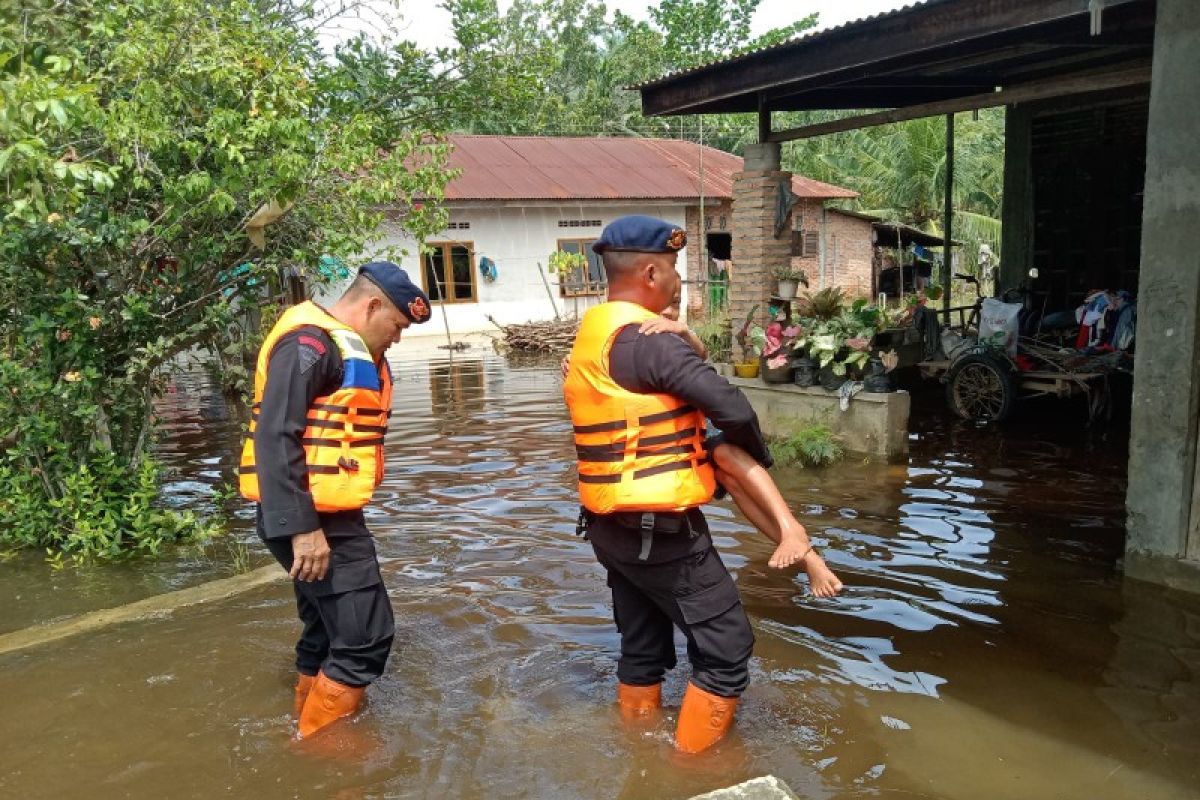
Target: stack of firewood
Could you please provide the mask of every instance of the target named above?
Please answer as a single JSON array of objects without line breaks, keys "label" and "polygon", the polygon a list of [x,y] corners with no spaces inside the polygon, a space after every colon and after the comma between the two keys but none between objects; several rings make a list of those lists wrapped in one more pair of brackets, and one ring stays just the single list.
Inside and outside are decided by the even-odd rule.
[{"label": "stack of firewood", "polygon": [[579,325],[579,319],[565,319],[509,325],[498,324],[489,314],[488,318],[502,333],[501,345],[513,351],[548,353],[566,352],[572,347]]}]

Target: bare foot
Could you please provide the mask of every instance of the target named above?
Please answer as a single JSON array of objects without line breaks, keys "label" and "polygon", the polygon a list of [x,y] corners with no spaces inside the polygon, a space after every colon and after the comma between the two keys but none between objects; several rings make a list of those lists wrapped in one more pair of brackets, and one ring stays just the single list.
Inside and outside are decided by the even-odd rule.
[{"label": "bare foot", "polygon": [[768,561],[768,566],[777,569],[783,569],[799,562],[804,558],[806,553],[811,552],[811,547],[806,536],[799,536],[793,533],[785,533],[776,549]]},{"label": "bare foot", "polygon": [[829,568],[821,557],[813,550],[805,560],[805,569],[809,579],[811,592],[816,596],[823,598],[831,598],[837,595],[843,588],[843,584]]}]

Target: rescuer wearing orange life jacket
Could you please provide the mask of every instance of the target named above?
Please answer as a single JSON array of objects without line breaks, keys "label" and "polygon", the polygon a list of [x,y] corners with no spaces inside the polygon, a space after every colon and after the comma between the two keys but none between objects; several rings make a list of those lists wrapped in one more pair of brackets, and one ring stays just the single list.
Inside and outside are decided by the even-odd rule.
[{"label": "rescuer wearing orange life jacket", "polygon": [[622,648],[617,668],[619,708],[627,719],[652,713],[661,706],[661,685],[666,671],[676,666],[673,625],[685,633],[693,672],[682,702],[676,732],[677,749],[697,753],[717,742],[731,726],[737,703],[749,680],[748,665],[754,639],[734,582],[713,546],[700,506],[712,499],[716,483],[703,438],[707,417],[731,444],[736,444],[766,467],[772,463],[752,408],[742,393],[723,379],[679,336],[642,335],[638,328],[671,304],[681,286],[675,262],[686,241],[685,232],[665,221],[639,215],[615,219],[592,247],[602,257],[609,284],[608,301],[586,312],[572,350],[564,391],[572,420],[578,462],[581,520],[599,562],[607,571]]},{"label": "rescuer wearing orange life jacket", "polygon": [[250,435],[244,445],[239,472],[241,494],[257,503],[257,533],[292,578],[303,632],[296,646],[297,679],[294,701],[299,737],[307,737],[359,708],[367,686],[382,674],[395,633],[392,611],[362,510],[383,477],[383,446],[391,405],[392,379],[384,353],[410,325],[430,318],[429,299],[397,264],[382,261],[366,264],[343,296],[328,311],[309,301],[288,309],[269,333],[257,358]]}]

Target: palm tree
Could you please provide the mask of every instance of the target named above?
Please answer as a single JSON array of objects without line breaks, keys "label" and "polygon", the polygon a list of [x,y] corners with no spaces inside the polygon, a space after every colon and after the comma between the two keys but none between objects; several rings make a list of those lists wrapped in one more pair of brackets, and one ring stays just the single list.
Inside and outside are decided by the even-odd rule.
[{"label": "palm tree", "polygon": [[[945,118],[931,117],[873,128],[861,129],[795,143],[788,150],[786,166],[807,176],[853,188],[860,193],[857,209],[890,221],[900,221],[940,235],[943,221],[946,171]],[[959,267],[976,272],[980,245],[986,243],[996,255],[1000,253],[1000,219],[1003,178],[1003,112],[997,109],[981,112],[977,121],[964,114],[956,118],[955,164],[952,196],[954,217],[952,236],[965,244],[960,253]]]}]

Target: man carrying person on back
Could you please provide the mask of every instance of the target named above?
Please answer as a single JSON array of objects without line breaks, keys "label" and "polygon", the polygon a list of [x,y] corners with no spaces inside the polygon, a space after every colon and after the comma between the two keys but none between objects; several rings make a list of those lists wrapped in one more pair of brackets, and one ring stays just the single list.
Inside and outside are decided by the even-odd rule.
[{"label": "man carrying person on back", "polygon": [[749,682],[748,664],[754,639],[736,587],[713,546],[700,506],[712,499],[717,482],[704,443],[705,417],[733,444],[765,467],[772,462],[748,400],[704,362],[694,349],[678,336],[646,335],[638,330],[671,304],[681,287],[675,265],[687,235],[663,220],[633,215],[612,221],[592,248],[603,257],[609,284],[609,301],[586,312],[572,351],[564,390],[574,429],[583,520],[597,559],[607,570],[622,647],[618,667],[618,704],[627,718],[650,713],[661,706],[661,684],[666,670],[675,667],[673,625],[685,632],[693,671],[678,718],[676,748],[692,754],[707,749],[728,732],[740,696]]}]

